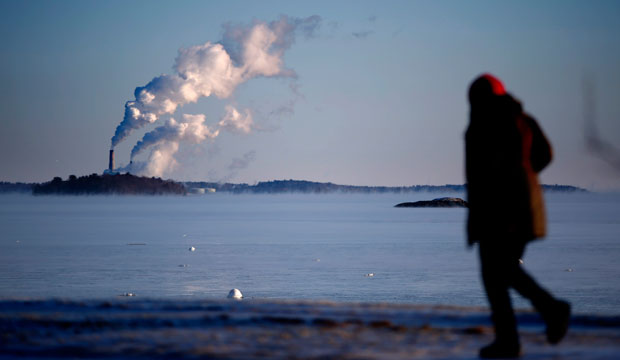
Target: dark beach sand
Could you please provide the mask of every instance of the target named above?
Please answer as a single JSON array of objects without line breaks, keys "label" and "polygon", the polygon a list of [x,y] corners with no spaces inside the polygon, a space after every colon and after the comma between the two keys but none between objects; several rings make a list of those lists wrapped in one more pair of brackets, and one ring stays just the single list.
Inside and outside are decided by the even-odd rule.
[{"label": "dark beach sand", "polygon": [[[102,301],[24,300],[0,300],[0,359],[27,358],[63,359],[68,358],[108,359],[197,358],[222,359],[476,359],[478,348],[493,339],[486,309],[440,306],[343,303],[312,301],[207,300],[203,301],[149,300],[133,297]],[[573,318],[570,332],[559,346],[545,344],[542,322],[534,312],[521,311],[518,315],[525,359],[620,359],[620,317],[578,315]]]}]

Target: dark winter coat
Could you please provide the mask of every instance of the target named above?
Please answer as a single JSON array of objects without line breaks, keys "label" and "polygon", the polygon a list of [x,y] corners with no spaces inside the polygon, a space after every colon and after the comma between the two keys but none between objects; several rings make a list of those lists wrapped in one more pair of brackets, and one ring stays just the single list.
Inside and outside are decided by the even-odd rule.
[{"label": "dark winter coat", "polygon": [[481,241],[499,241],[503,238],[522,240],[526,242],[545,235],[546,231],[545,212],[542,191],[536,175],[551,161],[552,154],[550,144],[535,120],[523,112],[521,104],[510,95],[506,94],[487,99],[483,104],[472,104],[470,123],[465,135],[466,149],[466,173],[469,210],[467,229],[469,245]]}]

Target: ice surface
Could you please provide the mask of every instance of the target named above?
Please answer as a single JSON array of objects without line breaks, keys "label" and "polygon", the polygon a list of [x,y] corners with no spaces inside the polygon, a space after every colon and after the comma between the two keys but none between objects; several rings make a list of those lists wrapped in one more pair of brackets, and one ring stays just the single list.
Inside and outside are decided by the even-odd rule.
[{"label": "ice surface", "polygon": [[[476,359],[478,348],[493,340],[486,309],[443,306],[426,306],[398,304],[337,303],[322,301],[287,301],[147,300],[128,298],[114,301],[69,301],[55,300],[33,301],[0,301],[0,359],[27,358],[73,358],[122,359],[167,358],[285,359],[295,358],[384,359]],[[518,319],[525,360],[546,359],[568,360],[595,359],[616,359],[620,349],[620,317],[574,316],[568,336],[557,346],[546,345],[540,318],[532,312],[518,312]]]},{"label": "ice surface", "polygon": [[[364,195],[339,194],[317,195],[235,195],[219,193],[208,196],[167,197],[113,196],[67,197],[15,195],[0,195],[0,297],[69,297],[73,299],[114,298],[128,292],[137,293],[139,298],[220,298],[234,286],[243,289],[246,296],[256,299],[324,299],[334,301],[348,301],[485,306],[486,301],[480,284],[476,251],[466,251],[464,235],[465,209],[399,209],[392,206],[400,202],[432,199],[442,194],[386,194]],[[549,224],[549,238],[530,244],[522,265],[555,294],[572,302],[576,313],[619,314],[620,305],[620,196],[611,194],[546,194]],[[528,309],[530,304],[515,295],[515,305]],[[371,279],[362,276],[370,273],[377,274]]]}]

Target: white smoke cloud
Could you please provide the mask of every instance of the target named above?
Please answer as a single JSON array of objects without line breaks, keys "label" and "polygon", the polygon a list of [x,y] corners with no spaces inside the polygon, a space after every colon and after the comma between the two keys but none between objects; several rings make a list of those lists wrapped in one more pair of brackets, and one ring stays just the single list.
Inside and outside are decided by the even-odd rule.
[{"label": "white smoke cloud", "polygon": [[178,143],[182,141],[193,143],[200,143],[208,138],[216,138],[219,134],[219,129],[215,130],[211,130],[205,123],[206,115],[196,115],[184,114],[182,122],[178,122],[173,118],[168,119],[165,124],[156,128],[150,132],[146,133],[140,141],[133,148],[131,154],[131,159],[149,147],[160,144],[164,142],[173,142]]},{"label": "white smoke cloud", "polygon": [[157,145],[151,152],[148,159],[144,164],[144,167],[141,172],[153,176],[162,177],[164,173],[173,171],[177,167],[178,163],[174,158],[174,154],[178,151],[180,145],[176,142],[165,142]]},{"label": "white smoke cloud", "polygon": [[[192,115],[183,113],[182,120],[178,121],[173,118],[168,119],[164,124],[147,133],[143,137],[133,148],[131,152],[131,164],[117,171],[127,171],[136,174],[155,176],[160,176],[164,173],[173,170],[176,166],[177,162],[174,156],[178,151],[180,142],[187,142],[197,144],[209,139],[215,139],[222,129],[232,132],[248,133],[252,130],[253,124],[251,112],[247,108],[243,114],[231,105],[227,105],[223,116],[215,127],[211,128],[206,123],[206,116],[202,114]],[[135,162],[133,158],[151,147],[151,153],[146,162]]]},{"label": "white smoke cloud", "polygon": [[231,105],[226,105],[226,112],[224,116],[218,124],[220,127],[232,132],[238,132],[247,134],[251,132],[254,125],[251,113],[249,109],[245,109],[244,114],[242,114],[238,111]]},{"label": "white smoke cloud", "polygon": [[223,43],[206,43],[179,50],[174,67],[177,74],[157,76],[143,87],[136,88],[134,92],[135,100],[129,101],[125,104],[124,118],[118,126],[111,140],[113,148],[133,131],[158,120],[160,116],[173,113],[181,106],[194,102],[203,97],[214,95],[219,98],[228,98],[238,85],[250,79],[260,76],[271,77],[276,76],[295,77],[294,71],[284,67],[283,58],[284,51],[292,45],[298,32],[309,38],[319,26],[322,18],[315,16],[301,19],[282,16],[278,20],[268,23],[257,21],[250,27],[226,25]]},{"label": "white smoke cloud", "polygon": [[131,161],[129,165],[115,169],[119,172],[127,172],[138,175],[145,175],[157,177],[162,177],[165,173],[173,171],[178,165],[178,163],[174,157],[174,155],[179,149],[179,143],[172,141],[161,141],[154,145],[146,161]]}]

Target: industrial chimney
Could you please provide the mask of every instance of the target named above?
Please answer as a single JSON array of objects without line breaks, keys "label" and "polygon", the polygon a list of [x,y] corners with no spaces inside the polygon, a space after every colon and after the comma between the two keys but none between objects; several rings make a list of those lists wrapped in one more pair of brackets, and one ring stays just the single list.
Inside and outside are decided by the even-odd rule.
[{"label": "industrial chimney", "polygon": [[113,149],[109,151],[109,171],[112,172],[114,168],[114,151]]}]

